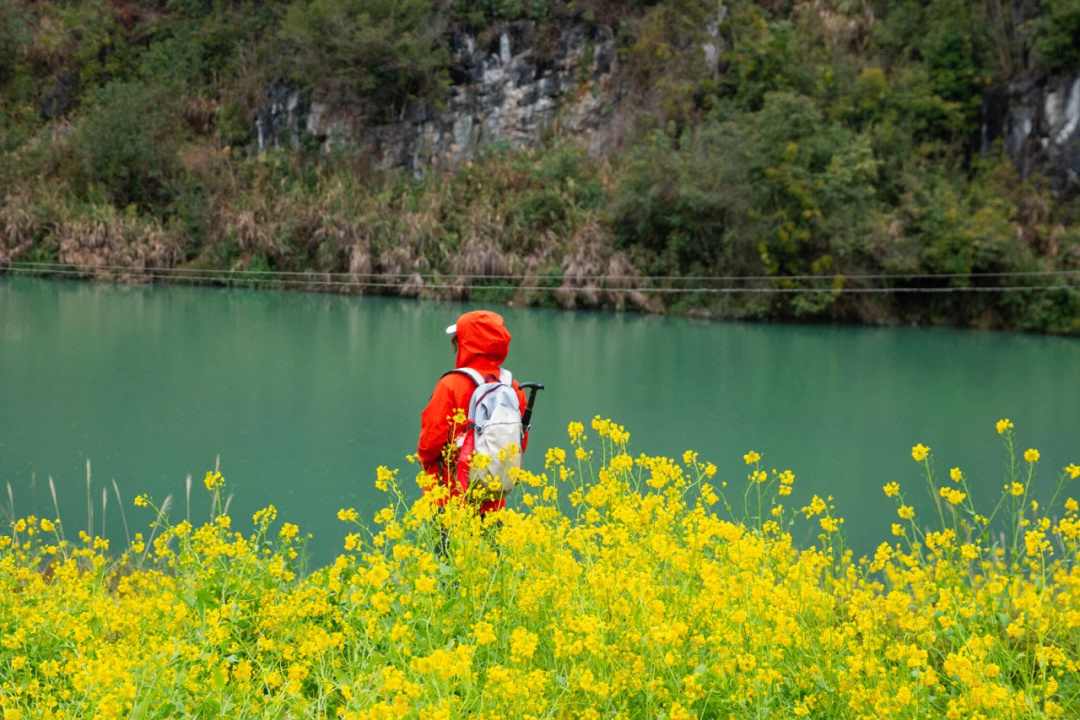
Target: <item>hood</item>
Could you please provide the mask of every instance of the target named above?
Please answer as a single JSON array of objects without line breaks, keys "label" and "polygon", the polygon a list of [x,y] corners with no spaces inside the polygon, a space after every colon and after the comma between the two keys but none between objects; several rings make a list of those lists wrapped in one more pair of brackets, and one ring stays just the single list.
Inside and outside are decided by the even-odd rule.
[{"label": "hood", "polygon": [[482,372],[494,372],[506,360],[511,336],[505,327],[503,318],[497,313],[482,310],[465,313],[457,320],[456,331],[458,342],[458,350],[456,360],[456,367],[472,367]]}]

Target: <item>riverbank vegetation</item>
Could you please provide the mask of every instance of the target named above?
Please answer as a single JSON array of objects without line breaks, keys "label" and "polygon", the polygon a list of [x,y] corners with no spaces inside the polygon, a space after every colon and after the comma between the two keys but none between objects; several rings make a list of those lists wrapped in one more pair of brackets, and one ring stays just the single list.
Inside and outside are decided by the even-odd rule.
[{"label": "riverbank vegetation", "polygon": [[[843,545],[842,521],[829,497],[790,507],[793,472],[770,470],[756,451],[745,454],[746,478],[721,478],[710,462],[689,451],[680,460],[629,454],[626,429],[596,417],[590,429],[571,422],[568,447],[548,450],[543,474],[519,473],[519,507],[482,520],[456,505],[437,513],[438,489],[423,495],[397,471],[379,468],[374,484],[387,500],[370,525],[351,509],[340,509],[344,551],[332,564],[306,572],[298,564],[303,530],[276,520],[273,506],[254,514],[252,534],[238,533],[221,502],[224,479],[214,471],[204,479],[218,513],[199,528],[142,495],[133,501],[143,529],[121,548],[43,517],[9,518],[0,539],[0,710],[6,720],[76,717],[618,718],[783,717],[840,718],[1068,718],[1080,711],[1080,518],[1074,497],[1080,466],[1068,464],[1053,483],[1036,448],[1021,450],[1008,419],[996,424],[1007,454],[1005,487],[993,508],[973,501],[976,480],[955,467],[939,478],[928,447],[913,446],[915,488],[893,483],[875,489],[897,503],[897,519],[872,557],[855,559]],[[930,518],[916,517],[910,503],[920,484],[934,497]],[[810,536],[809,544],[794,543],[793,533]],[[1053,493],[1046,505],[1031,499]]]},{"label": "riverbank vegetation", "polygon": [[[1000,145],[983,142],[987,92],[1025,73],[1075,72],[1080,19],[1072,2],[769,2],[545,0],[454,2],[164,0],[150,3],[3,0],[0,15],[0,263],[47,263],[78,276],[166,279],[222,278],[216,271],[295,273],[291,275],[243,275],[245,282],[337,290],[496,300],[564,306],[601,305],[717,317],[828,319],[874,323],[921,322],[1068,332],[1080,331],[1080,202],[1074,189],[1036,172],[1020,175]],[[492,43],[504,28],[528,26],[540,63],[569,24],[615,35],[616,69],[608,87],[580,86],[611,107],[599,146],[554,125],[542,141],[524,148],[497,141],[456,166],[379,170],[356,149],[305,134],[272,137],[261,151],[257,120],[275,86],[334,107],[350,107],[373,132],[420,108],[438,109],[454,79],[453,39],[464,34]]]}]

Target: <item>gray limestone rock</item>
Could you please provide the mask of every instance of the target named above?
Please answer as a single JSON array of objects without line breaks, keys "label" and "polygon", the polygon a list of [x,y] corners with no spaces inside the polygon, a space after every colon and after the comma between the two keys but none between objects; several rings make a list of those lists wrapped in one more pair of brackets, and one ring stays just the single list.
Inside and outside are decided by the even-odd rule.
[{"label": "gray limestone rock", "polygon": [[1039,172],[1048,178],[1055,193],[1080,189],[1080,70],[1063,75],[1047,76],[1031,73],[1020,76],[1005,85],[990,89],[985,95],[982,110],[982,149],[987,153],[995,140],[1001,139],[1005,151],[1023,177]]},{"label": "gray limestone rock", "polygon": [[597,88],[609,89],[616,67],[615,35],[608,27],[591,30],[579,25],[568,25],[542,55],[535,45],[535,28],[531,22],[508,23],[489,43],[463,33],[453,36],[449,72],[451,84],[439,107],[418,103],[406,111],[398,122],[377,125],[370,114],[361,106],[334,106],[319,98],[306,98],[293,89],[278,84],[268,88],[255,120],[258,150],[285,143],[297,148],[302,134],[314,139],[327,148],[333,143],[344,143],[382,169],[399,167],[419,172],[425,167],[468,159],[495,141],[523,147],[536,142],[553,124],[562,123],[576,131],[591,136],[610,114],[612,105]]}]

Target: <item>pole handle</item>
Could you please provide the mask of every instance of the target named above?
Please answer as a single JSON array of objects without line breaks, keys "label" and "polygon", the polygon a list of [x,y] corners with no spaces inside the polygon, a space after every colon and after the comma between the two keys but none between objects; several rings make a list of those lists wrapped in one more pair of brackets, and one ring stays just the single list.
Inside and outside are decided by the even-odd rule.
[{"label": "pole handle", "polygon": [[540,390],[546,389],[542,383],[527,382],[525,383],[519,383],[519,388],[523,390],[528,389],[530,393],[527,399],[527,403],[526,410],[522,418],[523,433],[527,433],[531,425],[531,419],[535,404],[536,393]]}]

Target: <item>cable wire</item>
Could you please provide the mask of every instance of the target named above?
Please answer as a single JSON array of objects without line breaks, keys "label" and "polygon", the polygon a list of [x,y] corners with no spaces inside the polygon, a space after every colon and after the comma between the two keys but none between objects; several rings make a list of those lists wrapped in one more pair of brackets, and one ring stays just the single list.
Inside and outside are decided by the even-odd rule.
[{"label": "cable wire", "polygon": [[[309,278],[313,273],[332,278],[409,278],[413,277],[446,279],[450,277],[473,280],[526,280],[539,278],[537,274],[496,274],[415,272],[377,273],[326,272],[309,270],[300,271],[197,268],[162,267],[150,269],[155,273],[216,274],[271,276]],[[884,273],[843,275],[844,280],[922,280],[964,278],[1055,277],[1080,276],[1080,269],[1068,270],[1049,270],[949,273]],[[787,280],[831,280],[834,276],[810,275],[740,275],[712,276],[696,275],[676,276],[672,275],[631,277],[604,274],[575,276],[575,280],[621,280],[740,282]],[[53,269],[73,269],[91,271],[112,270],[131,273],[142,270],[122,265],[96,265],[31,261],[13,261],[10,265],[11,269],[19,268],[40,269],[44,272]]]},{"label": "cable wire", "polygon": [[[1005,286],[977,285],[931,287],[905,287],[901,286],[873,287],[713,287],[704,286],[667,288],[647,287],[597,287],[534,285],[493,285],[432,283],[419,285],[416,290],[452,290],[551,291],[564,290],[606,293],[683,294],[733,294],[740,293],[763,294],[802,294],[807,293],[854,294],[984,292],[1051,291],[1076,290],[1074,285],[1009,285]],[[401,289],[407,287],[405,283],[355,280],[317,279],[328,274],[300,273],[276,273],[272,271],[214,271],[217,275],[182,274],[178,272],[161,273],[158,268],[147,270],[125,267],[118,271],[139,279],[164,280],[228,284],[258,282],[291,282],[280,279],[280,275],[303,276],[292,282],[305,287],[348,287],[382,289]],[[28,268],[14,263],[6,270],[25,275],[44,274],[71,277],[83,277],[111,266],[78,266],[84,269],[52,269]],[[794,276],[770,276],[764,279],[772,281],[790,281]],[[809,276],[819,280],[832,280],[828,277]],[[932,277],[959,277],[950,275]]]}]

